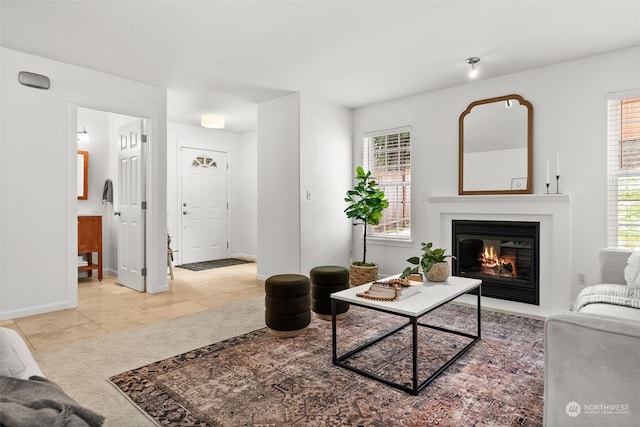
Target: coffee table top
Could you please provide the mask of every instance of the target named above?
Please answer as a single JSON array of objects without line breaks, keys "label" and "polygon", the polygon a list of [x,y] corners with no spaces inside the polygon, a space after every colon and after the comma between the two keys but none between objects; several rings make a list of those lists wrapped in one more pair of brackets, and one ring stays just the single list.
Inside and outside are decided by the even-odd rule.
[{"label": "coffee table top", "polygon": [[[351,288],[331,294],[331,298],[342,301],[380,309],[391,312],[416,317],[424,314],[445,302],[450,301],[472,290],[480,285],[482,281],[478,279],[450,276],[446,282],[424,282],[422,289],[416,294],[399,301],[378,301],[356,296],[357,293],[361,293],[365,291],[369,288],[370,284],[366,284]],[[381,279],[382,281],[398,277],[398,275],[387,278]]]}]

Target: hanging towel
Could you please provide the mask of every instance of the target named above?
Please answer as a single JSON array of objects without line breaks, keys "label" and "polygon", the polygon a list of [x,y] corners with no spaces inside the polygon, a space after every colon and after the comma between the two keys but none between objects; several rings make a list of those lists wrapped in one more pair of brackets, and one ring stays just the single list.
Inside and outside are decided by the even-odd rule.
[{"label": "hanging towel", "polygon": [[107,179],[104,184],[102,200],[103,205],[112,205],[113,201],[113,185],[111,180]]}]

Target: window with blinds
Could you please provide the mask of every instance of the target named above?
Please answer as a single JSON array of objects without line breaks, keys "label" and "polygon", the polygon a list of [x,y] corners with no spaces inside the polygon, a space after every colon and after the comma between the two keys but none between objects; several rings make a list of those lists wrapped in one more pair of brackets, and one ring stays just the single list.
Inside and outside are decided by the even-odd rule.
[{"label": "window with blinds", "polygon": [[633,94],[637,96],[612,99],[608,100],[608,245],[612,247],[636,249],[640,248],[640,94]]},{"label": "window with blinds", "polygon": [[364,140],[364,165],[372,174],[389,203],[389,207],[383,211],[383,217],[378,226],[368,226],[367,235],[374,238],[396,240],[411,240],[411,135],[410,128],[401,128],[381,132],[366,134]]}]

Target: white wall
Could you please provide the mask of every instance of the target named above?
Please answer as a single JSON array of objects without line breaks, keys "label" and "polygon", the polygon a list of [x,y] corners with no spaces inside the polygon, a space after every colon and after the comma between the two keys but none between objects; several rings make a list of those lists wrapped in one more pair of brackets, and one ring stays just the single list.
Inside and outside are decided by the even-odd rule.
[{"label": "white wall", "polygon": [[[371,259],[379,261],[382,274],[395,274],[406,266],[406,257],[419,253],[419,242],[433,240],[448,248],[451,242],[438,242],[439,237],[427,234],[426,195],[441,196],[457,195],[458,149],[458,118],[471,102],[512,93],[519,94],[532,103],[534,111],[534,193],[544,193],[546,177],[546,161],[550,159],[554,175],[556,154],[560,153],[562,165],[561,192],[571,194],[572,209],[571,220],[571,283],[557,283],[556,286],[570,287],[570,294],[573,299],[579,290],[575,277],[576,272],[587,272],[589,285],[597,278],[598,250],[606,245],[606,195],[607,180],[606,97],[607,93],[640,87],[640,47],[596,56],[485,81],[479,81],[451,89],[404,98],[357,109],[354,115],[354,167],[362,157],[361,136],[363,132],[408,125],[413,126],[412,141],[412,201],[413,244],[409,247],[370,245]],[[358,236],[354,233],[352,245],[357,249],[361,246]]]},{"label": "white wall", "polygon": [[102,193],[104,181],[108,175],[108,131],[109,121],[106,112],[83,108],[78,108],[78,130],[86,129],[90,137],[90,142],[77,141],[78,150],[84,150],[89,152],[88,196],[86,200],[78,200],[78,214],[83,215],[101,215],[103,210],[102,199]]},{"label": "white wall", "polygon": [[274,274],[297,273],[301,271],[300,236],[300,95],[293,93],[258,105],[258,137],[257,141],[258,177],[257,191],[258,221],[258,254],[257,277],[263,280]]},{"label": "white wall", "polygon": [[349,248],[352,224],[343,212],[346,206],[344,198],[348,189],[352,187],[351,156],[351,132],[352,110],[306,94],[300,94],[300,171],[301,273],[308,275],[313,267],[321,265],[336,265],[349,266]]},{"label": "white wall", "polygon": [[240,135],[234,154],[234,162],[232,166],[232,187],[231,194],[232,198],[231,239],[231,255],[235,257],[247,257],[257,259],[258,235],[257,228],[258,224],[257,191],[258,186],[257,131]]},{"label": "white wall", "polygon": [[[77,129],[77,105],[120,112],[151,119],[149,173],[150,181],[148,233],[148,265],[147,288],[151,293],[167,290],[166,254],[166,90],[102,73],[3,48],[1,54],[1,111],[0,186],[2,197],[0,212],[0,319],[13,318],[77,306],[77,220],[76,173]],[[46,75],[51,79],[51,87],[48,91],[30,88],[18,84],[18,73],[24,70]]]},{"label": "white wall", "polygon": [[309,274],[309,270],[315,266],[328,264],[348,266],[351,224],[344,214],[344,196],[351,183],[351,110],[309,95],[296,93],[258,105],[258,278],[263,279],[275,274],[290,273]]},{"label": "white wall", "polygon": [[[168,134],[167,155],[167,222],[172,241],[172,250],[180,249],[181,237],[179,232],[181,209],[179,186],[180,182],[179,169],[180,149],[184,147],[226,152],[229,165],[228,183],[230,256],[244,256],[256,259],[257,249],[257,153],[255,132],[241,135],[225,131],[173,123],[169,123],[167,130]],[[174,253],[174,263],[178,266],[181,262],[181,252]]]}]

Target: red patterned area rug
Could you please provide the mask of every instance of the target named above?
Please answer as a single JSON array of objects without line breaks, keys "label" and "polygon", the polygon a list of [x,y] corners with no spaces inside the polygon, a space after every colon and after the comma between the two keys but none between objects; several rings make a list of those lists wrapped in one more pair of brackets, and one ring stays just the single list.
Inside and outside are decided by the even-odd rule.
[{"label": "red patterned area rug", "polygon": [[[411,395],[332,364],[331,322],[313,319],[307,331],[295,338],[276,338],[261,329],[114,376],[109,380],[153,420],[161,426],[506,426],[542,426],[543,396],[543,321],[483,310],[482,315],[482,339],[416,396]],[[353,357],[351,363],[398,382],[409,384],[411,372],[411,328],[406,328]],[[338,323],[339,355],[403,322],[401,318],[352,306],[346,318]],[[468,338],[421,327],[419,335],[419,374],[422,381],[468,342]],[[423,318],[421,322],[466,332],[475,333],[476,309],[451,304],[438,309]]]}]

